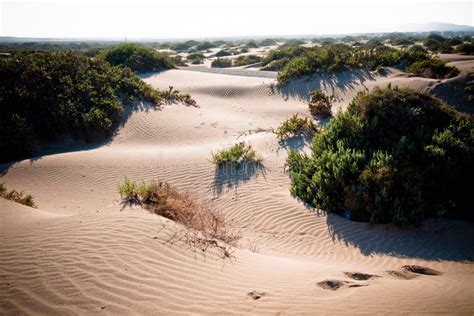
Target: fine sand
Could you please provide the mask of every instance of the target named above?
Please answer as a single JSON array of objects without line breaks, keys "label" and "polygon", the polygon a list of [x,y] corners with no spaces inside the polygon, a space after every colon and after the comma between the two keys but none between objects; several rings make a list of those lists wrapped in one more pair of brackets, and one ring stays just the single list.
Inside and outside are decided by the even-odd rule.
[{"label": "fine sand", "polygon": [[[322,88],[336,94],[337,100],[334,111],[345,106],[357,92],[388,84],[430,89],[442,81],[410,77],[394,69],[378,74],[351,72],[294,83],[280,91],[276,89],[274,77],[251,77],[248,70],[216,73],[180,69],[143,76],[154,87],[165,88],[170,86],[192,95],[198,101],[199,109],[178,104],[166,105],[159,110],[142,104],[127,112],[126,119],[114,138],[104,146],[48,155],[1,166],[1,182],[6,182],[7,186],[33,194],[40,209],[32,209],[0,198],[0,314],[150,314],[304,314],[413,313],[474,314],[474,225],[463,221],[445,220],[429,220],[420,229],[398,229],[391,226],[349,222],[340,217],[309,209],[289,194],[290,180],[283,167],[289,148],[307,148],[307,142],[299,137],[281,145],[270,130],[295,113],[309,116],[305,103],[307,89]],[[164,180],[193,193],[224,213],[228,222],[241,233],[242,238],[227,258],[211,247],[205,252],[194,250],[182,240],[174,222],[137,208],[123,207],[115,188],[126,176],[134,180]],[[264,168],[231,174],[216,170],[209,160],[211,152],[243,140],[250,142],[264,158]],[[472,61],[458,60],[465,72],[472,68]]]}]

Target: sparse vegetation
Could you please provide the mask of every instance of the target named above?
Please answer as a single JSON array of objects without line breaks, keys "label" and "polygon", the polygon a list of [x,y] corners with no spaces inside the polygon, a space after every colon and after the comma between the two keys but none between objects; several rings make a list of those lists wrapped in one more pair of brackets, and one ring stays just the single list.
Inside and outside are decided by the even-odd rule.
[{"label": "sparse vegetation", "polygon": [[324,117],[331,117],[332,113],[331,109],[334,98],[334,96],[326,94],[323,90],[317,90],[309,93],[310,98],[309,101],[308,106],[311,114],[315,116]]},{"label": "sparse vegetation", "polygon": [[308,137],[312,136],[317,130],[316,126],[310,118],[302,117],[298,117],[297,113],[290,118],[284,121],[274,132],[280,141],[299,135],[304,135]]},{"label": "sparse vegetation", "polygon": [[234,164],[238,166],[242,165],[244,163],[255,163],[260,164],[263,160],[263,158],[257,154],[250,144],[246,144],[245,142],[241,142],[234,145],[228,149],[224,149],[216,153],[212,153],[212,162],[217,165],[230,164]]},{"label": "sparse vegetation", "polygon": [[292,181],[291,193],[315,207],[342,215],[353,220],[376,223],[392,222],[398,225],[420,224],[426,216],[449,216],[473,219],[473,214],[470,209],[474,202],[469,184],[474,174],[472,163],[474,152],[474,124],[472,118],[456,111],[432,96],[406,88],[376,89],[370,93],[360,93],[351,101],[346,112],[341,112],[316,134],[312,142],[310,155],[295,151],[290,152],[287,163]]},{"label": "sparse vegetation", "polygon": [[36,208],[37,206],[34,201],[34,199],[32,195],[31,194],[27,194],[23,191],[17,191],[14,189],[10,191],[8,191],[7,186],[6,188],[5,183],[0,183],[0,197],[31,207]]},{"label": "sparse vegetation", "polygon": [[169,103],[180,102],[184,103],[184,104],[192,106],[197,107],[197,103],[189,94],[185,94],[181,93],[180,92],[179,90],[175,90],[173,86],[169,86],[168,90],[159,91],[163,99]]},{"label": "sparse vegetation", "polygon": [[399,67],[405,69],[415,62],[428,61],[434,59],[421,47],[416,45],[409,48],[400,49],[396,49],[383,45],[379,40],[371,39],[366,43],[356,47],[343,44],[330,44],[320,47],[284,46],[277,50],[270,51],[268,55],[262,59],[262,70],[271,70],[280,69],[278,76],[279,86],[283,85],[293,78],[298,78],[311,75],[318,73],[331,73],[342,70],[354,68],[358,69],[363,68],[369,70],[374,70],[380,67],[391,66]]},{"label": "sparse vegetation", "polygon": [[233,245],[240,239],[239,233],[235,231],[226,223],[223,213],[210,208],[207,203],[197,201],[193,195],[187,192],[181,192],[175,187],[168,183],[160,181],[155,181],[148,183],[143,182],[139,183],[125,178],[124,182],[118,185],[118,191],[125,203],[140,205],[150,212],[164,217],[183,225],[185,229],[184,236],[187,243],[202,250],[212,246],[222,250],[225,257],[230,257],[229,249],[224,245],[218,242],[222,242]]},{"label": "sparse vegetation", "polygon": [[225,68],[232,67],[232,62],[230,59],[222,58],[217,58],[213,60],[211,64],[211,67],[216,68]]}]

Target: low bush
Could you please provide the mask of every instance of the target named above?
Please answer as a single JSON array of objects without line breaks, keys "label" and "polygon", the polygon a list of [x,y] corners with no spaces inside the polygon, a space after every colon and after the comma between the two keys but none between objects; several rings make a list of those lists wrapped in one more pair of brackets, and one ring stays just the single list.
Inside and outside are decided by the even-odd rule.
[{"label": "low bush", "polygon": [[135,44],[121,44],[109,48],[100,53],[99,56],[114,66],[124,66],[129,68],[135,72],[157,71],[167,69],[174,68],[173,60],[167,55],[159,52],[151,48]]},{"label": "low bush", "polygon": [[280,141],[302,134],[308,137],[312,136],[317,130],[316,126],[310,118],[302,117],[298,117],[297,113],[290,118],[284,121],[274,132]]},{"label": "low bush", "polygon": [[456,47],[455,52],[458,53],[469,55],[473,55],[474,53],[474,44],[470,43],[465,43]]},{"label": "low bush", "polygon": [[331,109],[334,98],[334,96],[327,95],[324,91],[320,90],[316,90],[309,93],[309,97],[310,97],[308,105],[310,112],[313,116],[327,117],[331,117],[332,113]]},{"label": "low bush", "polygon": [[227,224],[223,213],[210,208],[207,203],[197,201],[193,195],[187,192],[181,192],[175,187],[165,182],[159,181],[155,181],[148,183],[143,182],[139,183],[125,178],[124,182],[118,186],[118,191],[125,203],[140,205],[150,212],[164,217],[183,225],[186,230],[185,233],[186,242],[194,247],[197,247],[203,250],[210,246],[215,246],[222,250],[226,257],[230,256],[227,247],[218,243],[220,241],[233,245],[240,239],[240,235],[236,232]]},{"label": "low bush", "polygon": [[253,41],[249,41],[245,46],[245,47],[250,48],[258,48],[259,46],[256,42],[252,40]]},{"label": "low bush", "polygon": [[265,40],[261,40],[258,44],[260,46],[270,46],[277,45],[277,41],[273,39],[263,39]]},{"label": "low bush", "polygon": [[473,213],[469,210],[474,201],[469,184],[474,175],[472,160],[474,156],[474,123],[472,118],[457,111],[428,94],[406,88],[402,89],[388,87],[384,89],[376,89],[370,93],[360,93],[351,101],[346,112],[341,112],[313,137],[310,155],[296,151],[290,152],[287,163],[292,181],[291,193],[315,207],[342,215],[353,220],[376,223],[392,222],[398,225],[420,224],[426,216],[448,216],[474,219]]},{"label": "low bush", "polygon": [[222,50],[218,51],[215,55],[217,57],[223,57],[233,55],[231,54],[233,53],[228,50]]},{"label": "low bush", "polygon": [[27,194],[23,191],[18,191],[14,190],[8,191],[7,188],[4,183],[0,183],[0,197],[31,207],[36,208],[37,206],[34,201],[34,199],[32,195],[31,194]]},{"label": "low bush", "polygon": [[459,74],[459,70],[455,67],[450,66],[446,66],[445,62],[438,59],[427,59],[429,60],[419,61],[415,62],[405,69],[406,71],[422,77],[429,78],[444,79],[453,77]]},{"label": "low bush", "polygon": [[215,58],[211,63],[211,67],[216,68],[225,68],[232,67],[232,62],[230,59],[222,58]]},{"label": "low bush", "polygon": [[256,55],[246,55],[244,56],[240,56],[236,58],[233,62],[233,66],[243,66],[251,64],[259,63],[261,61],[261,57],[260,57]]},{"label": "low bush", "polygon": [[406,38],[395,38],[390,41],[391,44],[395,46],[404,46],[413,45],[414,43],[410,40]]},{"label": "low bush", "polygon": [[241,142],[234,145],[228,149],[224,149],[216,153],[212,153],[212,162],[217,165],[232,164],[239,166],[244,163],[255,163],[260,164],[263,160],[263,158],[257,154],[250,144],[246,144],[245,142]]}]

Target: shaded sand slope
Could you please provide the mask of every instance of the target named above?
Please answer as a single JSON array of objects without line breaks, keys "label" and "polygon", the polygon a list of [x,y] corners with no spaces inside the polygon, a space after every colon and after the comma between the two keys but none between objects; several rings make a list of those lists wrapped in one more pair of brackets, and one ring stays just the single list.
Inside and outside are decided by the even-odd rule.
[{"label": "shaded sand slope", "polygon": [[[288,148],[305,148],[305,139],[296,139],[280,145],[269,130],[291,114],[309,115],[304,102],[304,89],[317,85],[330,89],[332,83],[341,107],[358,91],[389,83],[426,89],[438,82],[429,79],[409,78],[393,69],[385,75],[354,74],[359,78],[347,79],[347,74],[332,78],[316,78],[302,87],[291,86],[278,92],[273,86],[275,79],[227,75],[173,69],[144,79],[157,87],[166,88],[170,85],[194,96],[201,108],[170,104],[159,110],[142,110],[132,113],[111,142],[99,148],[44,156],[3,167],[1,179],[11,188],[22,189],[34,195],[41,209],[31,209],[0,199],[0,314],[34,313],[51,314],[88,314],[96,312],[112,314],[176,314],[182,312],[210,314],[283,314],[346,313],[457,313],[472,314],[474,310],[473,224],[460,221],[429,221],[419,230],[409,229],[399,230],[385,224],[371,228],[366,224],[349,222],[337,216],[312,211],[290,196],[288,175],[283,171]],[[122,207],[115,187],[125,176],[137,180],[163,179],[212,202],[212,206],[223,211],[229,222],[244,236],[230,258],[223,259],[218,250],[196,251],[183,242],[175,223],[137,208]],[[216,169],[209,161],[211,152],[240,140],[248,140],[265,159],[263,169],[249,169],[236,173]],[[401,269],[406,264],[424,266],[441,271],[441,275],[422,275]],[[380,276],[358,281],[343,272],[358,272]],[[341,285],[336,290],[325,289],[335,284]]]}]

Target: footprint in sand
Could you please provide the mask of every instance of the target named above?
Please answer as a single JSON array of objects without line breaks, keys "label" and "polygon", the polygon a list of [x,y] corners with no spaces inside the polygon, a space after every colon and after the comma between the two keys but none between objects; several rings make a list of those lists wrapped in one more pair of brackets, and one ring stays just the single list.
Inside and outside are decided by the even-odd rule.
[{"label": "footprint in sand", "polygon": [[440,275],[442,274],[442,272],[426,267],[415,265],[403,265],[400,271],[385,271],[390,275],[400,279],[409,280],[413,279],[419,276],[420,275],[427,275],[431,276]]},{"label": "footprint in sand", "polygon": [[378,278],[382,277],[381,276],[377,275],[368,274],[357,272],[344,272],[345,275],[355,280],[362,281]]},{"label": "footprint in sand", "polygon": [[247,292],[247,296],[251,297],[253,300],[257,300],[267,295],[265,292],[261,292],[257,291],[253,290],[255,291],[252,291],[248,293]]},{"label": "footprint in sand", "polygon": [[331,290],[337,290],[341,288],[349,288],[366,286],[369,284],[365,284],[355,283],[350,281],[332,280],[325,280],[318,283],[317,284],[318,286],[324,289]]}]

